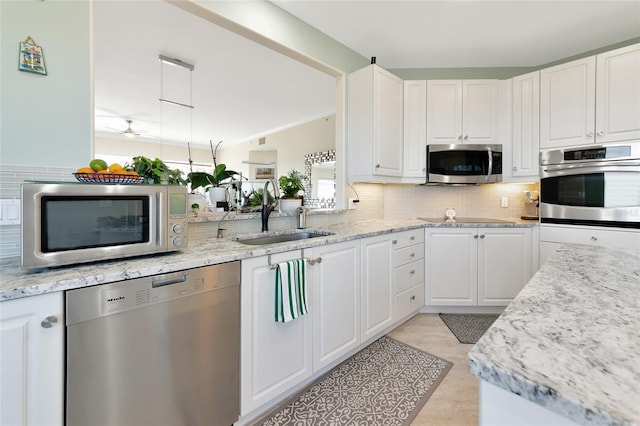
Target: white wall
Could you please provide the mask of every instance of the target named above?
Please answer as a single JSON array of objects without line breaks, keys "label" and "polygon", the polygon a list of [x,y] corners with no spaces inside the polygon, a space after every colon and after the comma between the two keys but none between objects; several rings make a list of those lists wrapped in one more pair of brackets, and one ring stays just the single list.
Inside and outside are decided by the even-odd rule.
[{"label": "white wall", "polygon": [[[0,79],[0,164],[72,167],[86,163],[91,157],[93,126],[90,50],[91,36],[90,27],[91,17],[90,13],[91,3],[87,1],[37,0],[0,1],[0,68],[1,72]],[[48,74],[44,75],[18,71],[18,56],[19,44],[30,35],[42,49]]]},{"label": "white wall", "polygon": [[277,151],[277,177],[286,174],[289,170],[294,169],[304,173],[304,158],[305,154],[335,149],[335,115],[328,117],[319,119],[265,136],[265,145],[259,145],[259,139],[252,140],[244,143],[227,147],[221,145],[219,153],[220,161],[226,164],[228,168],[238,171],[248,169],[247,165],[242,165],[242,161],[249,161],[249,151]]}]

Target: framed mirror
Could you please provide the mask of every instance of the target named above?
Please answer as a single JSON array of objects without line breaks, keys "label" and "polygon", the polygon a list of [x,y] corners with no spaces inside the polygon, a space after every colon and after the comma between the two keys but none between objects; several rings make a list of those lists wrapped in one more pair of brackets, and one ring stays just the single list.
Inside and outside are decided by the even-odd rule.
[{"label": "framed mirror", "polygon": [[336,205],[336,150],[328,150],[326,151],[311,153],[305,155],[305,206],[312,209],[335,209]]}]

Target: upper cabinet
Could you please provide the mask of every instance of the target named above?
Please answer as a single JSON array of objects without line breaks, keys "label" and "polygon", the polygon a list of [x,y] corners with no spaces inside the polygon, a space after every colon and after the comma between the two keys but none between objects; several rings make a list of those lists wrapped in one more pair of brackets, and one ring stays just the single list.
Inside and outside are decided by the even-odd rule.
[{"label": "upper cabinet", "polygon": [[395,181],[403,175],[403,80],[376,65],[370,65],[349,75],[348,82],[348,173],[350,182],[383,182]]},{"label": "upper cabinet", "polygon": [[427,144],[450,144],[459,143],[492,144],[499,143],[498,132],[499,114],[498,99],[498,80],[428,80],[427,85]]},{"label": "upper cabinet", "polygon": [[426,178],[426,140],[427,126],[426,122],[427,118],[427,80],[408,80],[404,82],[404,178],[415,178],[417,183],[424,183]]},{"label": "upper cabinet", "polygon": [[511,101],[512,125],[511,154],[512,163],[511,176],[516,177],[537,177],[539,173],[539,111],[540,73],[537,71],[512,78],[512,97]]},{"label": "upper cabinet", "polygon": [[540,149],[595,143],[605,143],[640,138],[640,43],[597,55],[541,70],[540,121]]}]

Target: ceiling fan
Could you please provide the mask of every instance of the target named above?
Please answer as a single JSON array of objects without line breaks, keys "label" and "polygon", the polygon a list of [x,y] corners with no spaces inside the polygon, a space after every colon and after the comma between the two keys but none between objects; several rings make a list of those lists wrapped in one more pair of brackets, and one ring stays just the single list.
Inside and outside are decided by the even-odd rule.
[{"label": "ceiling fan", "polygon": [[128,119],[125,121],[129,124],[128,125],[127,129],[120,131],[119,133],[131,138],[139,135],[141,134],[135,131],[131,128],[132,120]]}]

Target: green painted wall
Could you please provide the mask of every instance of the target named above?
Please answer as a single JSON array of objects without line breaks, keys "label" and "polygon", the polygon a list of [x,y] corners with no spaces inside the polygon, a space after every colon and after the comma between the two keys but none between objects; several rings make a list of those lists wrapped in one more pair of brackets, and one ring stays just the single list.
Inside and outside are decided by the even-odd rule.
[{"label": "green painted wall", "polygon": [[[0,0],[0,75],[0,165],[19,165],[73,167],[84,164],[90,159],[92,148],[92,97],[90,55],[90,43],[91,3],[86,1],[38,0],[7,1]],[[19,43],[30,35],[42,48],[48,75],[43,75],[19,71],[18,66]]]}]

